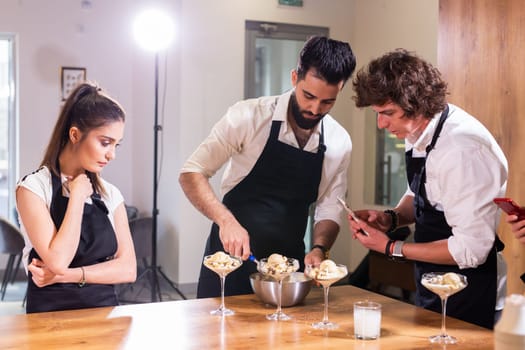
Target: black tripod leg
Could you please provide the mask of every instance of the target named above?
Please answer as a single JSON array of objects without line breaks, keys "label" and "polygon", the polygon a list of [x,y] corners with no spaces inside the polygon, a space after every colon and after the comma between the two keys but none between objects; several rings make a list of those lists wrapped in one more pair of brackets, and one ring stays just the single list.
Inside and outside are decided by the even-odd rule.
[{"label": "black tripod leg", "polygon": [[185,296],[163,272],[160,267],[158,267],[158,271],[160,274],[171,287],[174,291],[176,291],[185,301],[187,298]]},{"label": "black tripod leg", "polygon": [[[175,285],[163,272],[159,267],[155,267],[151,265],[145,268],[136,279],[134,283],[126,285],[123,289],[119,291],[119,295],[124,295],[125,291],[126,292],[141,280],[149,274],[150,274],[148,279],[151,290],[151,302],[162,301],[161,289],[160,287],[159,278],[161,277],[169,284],[172,289],[176,292],[185,300],[187,299],[185,296]],[[120,300],[123,302],[129,302],[124,300]]]},{"label": "black tripod leg", "polygon": [[[146,267],[137,277],[134,283],[129,283],[121,290],[120,290],[118,294],[121,295],[125,295],[123,294],[132,288],[141,280],[145,277],[147,273],[151,271],[151,269],[150,267]],[[125,300],[121,300],[124,301],[125,303]]]},{"label": "black tripod leg", "polygon": [[152,302],[157,301],[162,301],[162,299],[157,271],[158,268],[152,267],[152,283],[151,296],[151,300]]}]

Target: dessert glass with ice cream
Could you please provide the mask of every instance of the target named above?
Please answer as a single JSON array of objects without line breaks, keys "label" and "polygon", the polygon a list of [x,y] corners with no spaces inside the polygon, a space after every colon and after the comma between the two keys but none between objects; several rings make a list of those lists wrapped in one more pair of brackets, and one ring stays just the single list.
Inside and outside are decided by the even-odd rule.
[{"label": "dessert glass with ice cream", "polygon": [[318,265],[307,265],[305,269],[305,274],[310,277],[323,286],[324,296],[324,313],[323,320],[312,324],[312,327],[316,329],[335,329],[339,327],[337,323],[331,322],[328,319],[328,299],[329,289],[332,284],[346,276],[348,273],[347,267],[341,264],[337,264],[333,261],[327,258]]},{"label": "dessert glass with ice cream", "polygon": [[218,309],[210,311],[211,315],[224,316],[229,316],[234,314],[234,311],[225,307],[224,298],[224,291],[225,279],[228,274],[238,268],[242,265],[242,261],[240,258],[231,256],[221,251],[219,251],[211,255],[205,256],[203,262],[204,266],[205,266],[219,275],[221,284],[221,303]]},{"label": "dessert glass with ice cream", "polygon": [[278,282],[278,293],[277,308],[275,312],[266,316],[267,320],[289,320],[291,317],[282,312],[281,304],[282,292],[282,281],[291,274],[299,269],[299,262],[297,259],[291,258],[278,254],[272,254],[267,258],[261,259],[258,263],[258,271],[266,276],[273,278]]},{"label": "dessert glass with ice cream", "polygon": [[457,343],[457,339],[447,334],[446,331],[445,321],[446,317],[446,306],[448,297],[462,290],[468,285],[466,276],[451,272],[430,272],[422,275],[421,284],[441,298],[442,306],[442,313],[441,334],[435,335],[428,338],[431,343],[448,344],[453,344]]}]

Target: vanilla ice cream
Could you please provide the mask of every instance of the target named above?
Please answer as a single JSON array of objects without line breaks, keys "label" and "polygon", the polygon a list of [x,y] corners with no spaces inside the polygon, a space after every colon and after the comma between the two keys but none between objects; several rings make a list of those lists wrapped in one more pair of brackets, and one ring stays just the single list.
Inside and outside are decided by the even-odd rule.
[{"label": "vanilla ice cream", "polygon": [[437,274],[429,278],[423,278],[421,282],[423,286],[442,297],[446,297],[451,295],[461,290],[466,287],[466,284],[459,275],[455,273],[450,272],[442,275]]},{"label": "vanilla ice cream", "polygon": [[203,263],[208,268],[214,271],[219,274],[226,274],[238,268],[243,262],[238,258],[233,257],[221,251],[218,251],[212,255],[206,256]]},{"label": "vanilla ice cream", "polygon": [[333,261],[329,259],[325,259],[327,260],[322,261],[319,267],[313,267],[309,269],[307,274],[312,278],[317,281],[321,283],[324,281],[328,281],[332,283],[342,278],[347,275],[347,268],[342,265],[338,265]]},{"label": "vanilla ice cream", "polygon": [[298,261],[292,258],[288,258],[282,255],[274,253],[269,256],[266,262],[261,261],[259,265],[259,271],[264,274],[272,277],[276,279],[281,279],[285,277],[293,272],[297,271],[299,267]]}]

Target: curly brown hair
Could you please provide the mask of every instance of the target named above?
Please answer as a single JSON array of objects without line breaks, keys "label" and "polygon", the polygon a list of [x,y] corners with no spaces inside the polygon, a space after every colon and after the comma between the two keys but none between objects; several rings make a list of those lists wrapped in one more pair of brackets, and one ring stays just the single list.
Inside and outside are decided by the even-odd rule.
[{"label": "curly brown hair", "polygon": [[416,55],[404,49],[397,49],[371,61],[368,65],[360,69],[353,81],[353,88],[356,94],[353,98],[358,108],[374,105],[380,106],[390,102],[396,104],[402,108],[406,116],[410,118],[420,114],[430,119],[436,114],[444,110],[446,106],[447,85],[438,69]]}]

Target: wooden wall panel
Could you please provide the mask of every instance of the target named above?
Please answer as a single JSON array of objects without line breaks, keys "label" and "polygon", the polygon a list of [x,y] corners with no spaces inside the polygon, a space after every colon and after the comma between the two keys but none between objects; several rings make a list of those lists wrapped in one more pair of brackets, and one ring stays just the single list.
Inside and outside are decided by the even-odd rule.
[{"label": "wooden wall panel", "polygon": [[[506,155],[509,163],[509,176],[507,195],[513,198],[521,205],[525,205],[525,155],[525,7],[522,0],[439,0],[438,67],[449,84],[450,96],[449,101],[461,107],[479,119],[493,134],[498,141]],[[514,237],[507,224],[502,220],[499,226],[498,233],[506,245],[504,253],[508,266],[508,294],[525,292],[525,287],[519,277],[525,270],[525,245],[520,244]]]}]

